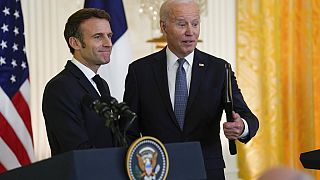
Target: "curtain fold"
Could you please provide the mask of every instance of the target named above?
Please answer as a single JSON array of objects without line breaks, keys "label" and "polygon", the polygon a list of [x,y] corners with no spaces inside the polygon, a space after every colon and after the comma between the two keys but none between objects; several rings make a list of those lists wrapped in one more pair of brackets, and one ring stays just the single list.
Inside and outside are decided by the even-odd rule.
[{"label": "curtain fold", "polygon": [[[319,114],[320,92],[320,64],[319,15],[320,8],[319,3],[314,0],[238,0],[236,18],[237,24],[237,75],[239,83],[247,102],[260,121],[260,128],[255,138],[249,143],[245,145],[239,145],[239,152],[238,161],[240,172],[239,176],[244,179],[255,179],[264,171],[272,166],[283,165],[304,170],[299,160],[300,153],[320,148],[319,144],[320,134]],[[315,175],[315,171],[305,170]]]}]

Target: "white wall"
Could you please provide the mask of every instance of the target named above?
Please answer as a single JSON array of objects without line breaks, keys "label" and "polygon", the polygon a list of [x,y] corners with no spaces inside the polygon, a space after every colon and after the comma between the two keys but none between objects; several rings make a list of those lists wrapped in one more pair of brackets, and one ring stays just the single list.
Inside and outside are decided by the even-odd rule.
[{"label": "white wall", "polygon": [[[21,0],[24,18],[26,39],[27,56],[30,68],[31,92],[31,110],[36,158],[40,160],[50,156],[50,152],[47,140],[44,122],[41,110],[42,95],[45,85],[49,79],[62,70],[67,60],[71,58],[68,48],[63,36],[64,25],[68,17],[77,10],[83,7],[84,0]],[[198,48],[216,56],[226,59],[234,66],[235,60],[235,0],[208,0],[207,15],[202,18],[200,38],[204,41],[198,44]],[[155,50],[154,46],[145,41],[152,38],[153,32],[151,29],[151,23],[147,16],[138,13],[139,5],[139,0],[123,0],[126,13],[133,55],[133,60],[146,55]],[[226,163],[226,169],[227,179],[237,179],[237,169],[235,157],[230,157],[227,146],[227,142],[222,133],[224,156]]]}]

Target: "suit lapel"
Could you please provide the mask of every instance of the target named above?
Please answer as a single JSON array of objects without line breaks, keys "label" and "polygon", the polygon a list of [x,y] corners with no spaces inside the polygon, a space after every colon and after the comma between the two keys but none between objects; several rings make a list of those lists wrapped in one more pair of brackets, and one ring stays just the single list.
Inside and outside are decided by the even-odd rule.
[{"label": "suit lapel", "polygon": [[200,54],[199,50],[195,49],[194,56],[193,64],[192,68],[192,72],[190,88],[188,101],[186,109],[186,116],[190,110],[192,104],[197,94],[200,87],[201,82],[205,79],[205,73],[207,66],[207,60]]},{"label": "suit lapel", "polygon": [[71,72],[78,80],[80,84],[83,88],[84,89],[88,92],[88,94],[92,95],[93,97],[97,99],[100,98],[99,94],[97,92],[89,81],[79,68],[70,61],[68,61],[65,67],[65,69]]},{"label": "suit lapel", "polygon": [[162,50],[161,50],[153,60],[152,67],[155,79],[158,85],[159,90],[165,105],[166,105],[167,110],[171,118],[171,119],[176,125],[179,129],[179,126],[175,117],[170,98],[168,83],[167,66],[167,61],[165,48]]}]

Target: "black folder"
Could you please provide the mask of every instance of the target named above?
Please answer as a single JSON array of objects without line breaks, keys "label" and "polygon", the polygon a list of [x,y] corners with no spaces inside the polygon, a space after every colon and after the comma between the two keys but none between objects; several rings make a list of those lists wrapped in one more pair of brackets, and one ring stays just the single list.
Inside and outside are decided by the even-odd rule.
[{"label": "black folder", "polygon": [[315,169],[320,170],[320,149],[318,150],[317,150],[306,152],[300,154],[300,160],[302,164],[305,167],[303,168],[311,169]]}]

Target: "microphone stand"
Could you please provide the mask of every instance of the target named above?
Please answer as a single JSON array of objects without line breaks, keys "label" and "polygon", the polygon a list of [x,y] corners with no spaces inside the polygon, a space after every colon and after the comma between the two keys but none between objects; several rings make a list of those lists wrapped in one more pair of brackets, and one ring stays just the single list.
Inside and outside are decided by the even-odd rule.
[{"label": "microphone stand", "polygon": [[121,132],[119,126],[120,115],[116,112],[113,112],[113,110],[111,110],[110,116],[108,116],[104,117],[105,121],[105,126],[109,128],[112,132],[113,136],[113,140],[114,140],[116,146],[123,147],[127,147],[128,145],[125,135],[125,132],[123,135]]}]

